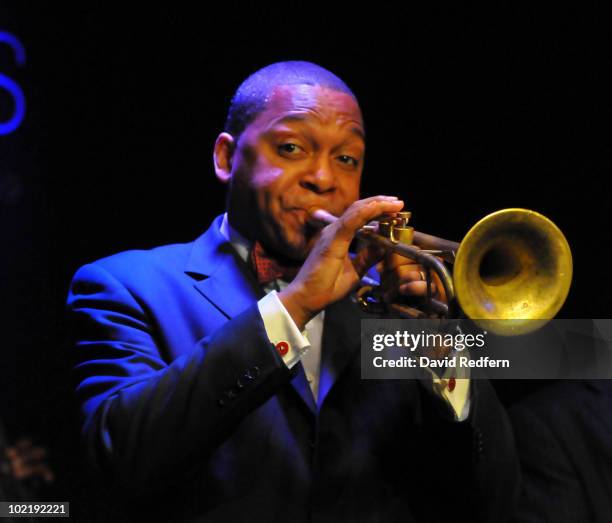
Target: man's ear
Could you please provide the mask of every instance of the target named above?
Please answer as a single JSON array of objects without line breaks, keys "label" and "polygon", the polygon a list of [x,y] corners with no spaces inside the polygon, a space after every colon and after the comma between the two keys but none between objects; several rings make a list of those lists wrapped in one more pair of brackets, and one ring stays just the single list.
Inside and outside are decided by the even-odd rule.
[{"label": "man's ear", "polygon": [[233,154],[235,149],[235,141],[232,135],[225,132],[220,133],[215,142],[213,159],[216,175],[221,183],[227,184],[231,178]]}]

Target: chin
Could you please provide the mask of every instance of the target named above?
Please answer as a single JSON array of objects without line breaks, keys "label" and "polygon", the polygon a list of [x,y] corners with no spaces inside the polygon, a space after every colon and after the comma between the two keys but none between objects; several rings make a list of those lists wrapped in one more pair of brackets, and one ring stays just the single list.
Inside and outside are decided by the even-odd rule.
[{"label": "chin", "polygon": [[283,254],[289,258],[300,261],[304,261],[312,249],[318,237],[318,234],[308,234],[301,231],[298,233],[293,231],[290,235],[284,237],[286,246]]},{"label": "chin", "polygon": [[311,246],[303,242],[287,242],[281,254],[293,260],[300,261],[304,261],[308,255],[310,251]]}]

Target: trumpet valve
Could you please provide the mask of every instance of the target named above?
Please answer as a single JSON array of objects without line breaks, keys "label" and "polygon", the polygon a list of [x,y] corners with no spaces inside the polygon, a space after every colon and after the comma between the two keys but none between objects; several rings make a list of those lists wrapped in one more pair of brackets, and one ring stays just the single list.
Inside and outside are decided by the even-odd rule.
[{"label": "trumpet valve", "polygon": [[414,228],[408,224],[411,217],[411,212],[407,211],[403,211],[382,219],[379,223],[378,233],[390,239],[394,243],[398,243],[413,244],[414,236]]}]

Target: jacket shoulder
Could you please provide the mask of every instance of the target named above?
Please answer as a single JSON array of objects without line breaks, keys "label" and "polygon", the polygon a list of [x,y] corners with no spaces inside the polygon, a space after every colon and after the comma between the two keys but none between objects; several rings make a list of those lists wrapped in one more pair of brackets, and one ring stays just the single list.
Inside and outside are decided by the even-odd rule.
[{"label": "jacket shoulder", "polygon": [[102,272],[109,274],[115,279],[125,284],[150,283],[165,274],[171,274],[182,273],[187,264],[194,242],[188,242],[160,246],[149,249],[131,250],[121,252],[93,261],[79,268],[75,275],[75,279],[89,279]]}]

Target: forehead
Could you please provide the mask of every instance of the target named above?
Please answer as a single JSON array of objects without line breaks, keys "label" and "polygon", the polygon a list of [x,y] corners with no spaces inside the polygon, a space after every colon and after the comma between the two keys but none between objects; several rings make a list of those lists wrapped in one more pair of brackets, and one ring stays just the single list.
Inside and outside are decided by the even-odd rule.
[{"label": "forehead", "polygon": [[284,123],[295,121],[305,121],[316,124],[356,127],[363,132],[363,121],[359,106],[355,99],[349,94],[324,87],[304,84],[296,85],[280,85],[273,88],[266,102],[266,108],[257,117],[253,123],[259,127],[269,127],[280,121]]}]

